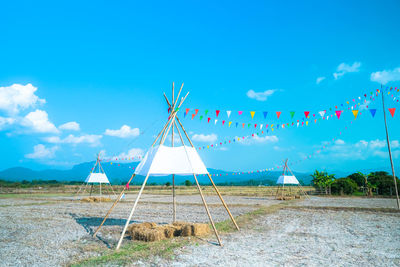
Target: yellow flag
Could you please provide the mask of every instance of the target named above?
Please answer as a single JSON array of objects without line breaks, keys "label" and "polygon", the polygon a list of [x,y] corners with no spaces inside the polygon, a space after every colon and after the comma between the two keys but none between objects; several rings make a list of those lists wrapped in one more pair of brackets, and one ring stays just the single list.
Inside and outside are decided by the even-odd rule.
[{"label": "yellow flag", "polygon": [[308,126],[308,121],[306,121],[306,126]]},{"label": "yellow flag", "polygon": [[250,111],[251,117],[253,120],[255,113],[255,111]]},{"label": "yellow flag", "polygon": [[359,111],[357,110],[352,110],[352,112],[355,118],[356,119],[358,115]]},{"label": "yellow flag", "polygon": [[231,126],[232,122],[231,120],[229,123],[229,128]]}]

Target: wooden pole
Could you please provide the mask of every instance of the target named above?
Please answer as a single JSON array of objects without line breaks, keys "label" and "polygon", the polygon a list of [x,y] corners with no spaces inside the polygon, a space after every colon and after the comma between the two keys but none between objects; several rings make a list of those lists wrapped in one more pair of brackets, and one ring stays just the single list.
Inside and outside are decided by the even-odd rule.
[{"label": "wooden pole", "polygon": [[386,135],[387,142],[389,155],[391,166],[394,182],[396,194],[397,206],[399,210],[400,208],[400,204],[398,191],[397,184],[394,167],[391,151],[390,142],[389,138],[388,129],[387,125],[385,108],[384,99],[384,94],[382,88],[382,84],[381,86],[381,91],[383,108],[383,112],[385,125]]},{"label": "wooden pole", "polygon": [[200,186],[196,176],[197,175],[193,174],[195,180],[201,197],[208,216],[213,229],[217,239],[220,246],[222,246],[222,243],[218,233],[215,225],[212,218],[207,205],[206,201],[204,197]]},{"label": "wooden pole", "polygon": [[[237,224],[228,207],[222,197],[222,196],[216,186],[211,177],[209,173],[207,173],[207,174],[209,178],[212,183],[213,187],[220,199],[222,203],[229,215],[237,230],[240,230]],[[178,117],[176,117],[176,119],[180,125],[186,137],[190,143],[193,148],[195,148],[191,140],[183,126]],[[179,130],[178,128],[178,131],[180,134]]]},{"label": "wooden pole", "polygon": [[117,246],[116,249],[117,250],[119,249],[121,245],[125,234],[130,221],[133,215],[139,200],[141,196],[145,186],[149,177],[150,171],[146,176],[144,180],[140,190],[136,199],[133,207],[126,222],[125,226],[122,232]]},{"label": "wooden pole", "polygon": [[[175,174],[172,174],[172,188],[173,206],[173,222],[177,221],[176,220],[176,203],[175,186]],[[172,129],[171,144],[173,148],[174,146],[174,125],[172,125]],[[172,98],[173,106],[175,106],[174,88],[174,84],[173,83],[172,92]],[[174,123],[175,124],[176,124],[175,120]],[[181,87],[181,89],[180,92],[182,89]]]},{"label": "wooden pole", "polygon": [[[109,209],[102,222],[92,236],[95,237],[100,229],[107,219],[113,209],[117,204],[120,200],[125,191],[126,187],[127,186],[125,186],[118,197],[113,204],[110,209]],[[133,173],[127,184],[129,185],[131,181],[135,176]]]},{"label": "wooden pole", "polygon": [[214,182],[209,173],[207,173],[208,176],[212,184],[214,189],[219,197],[222,203],[229,215],[231,219],[237,230],[240,230],[239,227],[236,222],[228,207],[222,197],[222,196],[219,191]]},{"label": "wooden pole", "polygon": [[[209,219],[215,234],[217,239],[220,246],[222,246],[222,243],[216,228],[210,213],[205,199],[203,195],[202,191],[196,176],[194,172],[193,175],[198,189],[204,206]],[[183,146],[185,146],[184,141],[180,132],[179,128],[177,128],[178,133]],[[184,130],[183,127],[182,130]],[[188,160],[190,160],[189,157]]]}]

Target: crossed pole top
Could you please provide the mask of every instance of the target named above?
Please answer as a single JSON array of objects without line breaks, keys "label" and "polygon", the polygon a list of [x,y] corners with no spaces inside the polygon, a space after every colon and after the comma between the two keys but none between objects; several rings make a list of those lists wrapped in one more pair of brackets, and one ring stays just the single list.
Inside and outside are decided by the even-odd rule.
[{"label": "crossed pole top", "polygon": [[[190,144],[193,146],[192,142],[191,141],[187,135],[185,130],[184,129],[182,124],[177,116],[177,113],[189,94],[189,92],[185,93],[187,94],[179,100],[180,95],[182,91],[184,84],[185,83],[182,83],[177,96],[175,100],[174,89],[174,81],[172,84],[172,102],[170,102],[168,98],[165,93],[165,91],[163,94],[169,108],[169,115],[168,120],[163,129],[161,133],[160,145],[162,145],[164,142],[171,128],[172,127],[176,126],[177,128],[176,121],[177,120],[179,124],[186,136]],[[156,141],[152,144],[154,145],[157,140],[156,138]]]}]

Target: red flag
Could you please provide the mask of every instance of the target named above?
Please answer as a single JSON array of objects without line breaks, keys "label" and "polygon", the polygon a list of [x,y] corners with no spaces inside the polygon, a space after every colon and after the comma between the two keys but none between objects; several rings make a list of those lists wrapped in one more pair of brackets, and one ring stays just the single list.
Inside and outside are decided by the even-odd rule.
[{"label": "red flag", "polygon": [[276,112],[277,116],[278,120],[281,114],[281,112]]},{"label": "red flag", "polygon": [[304,111],[305,116],[307,119],[310,112],[308,111]]},{"label": "red flag", "polygon": [[192,114],[192,120],[196,115],[197,114]]},{"label": "red flag", "polygon": [[335,111],[338,118],[339,120],[342,112],[341,110],[340,110],[336,111]]},{"label": "red flag", "polygon": [[216,116],[217,118],[220,112],[220,110],[216,110]]},{"label": "red flag", "polygon": [[199,110],[200,109],[195,109],[195,115],[197,115],[197,114]]},{"label": "red flag", "polygon": [[392,117],[394,117],[394,115],[396,108],[389,108],[389,111]]},{"label": "red flag", "polygon": [[222,123],[224,126],[225,121],[223,119]]},{"label": "red flag", "polygon": [[129,190],[129,183],[126,184],[126,189]]},{"label": "red flag", "polygon": [[211,118],[208,118],[208,123],[209,123]]},{"label": "red flag", "polygon": [[186,108],[186,113],[187,115],[190,109],[188,108]]}]

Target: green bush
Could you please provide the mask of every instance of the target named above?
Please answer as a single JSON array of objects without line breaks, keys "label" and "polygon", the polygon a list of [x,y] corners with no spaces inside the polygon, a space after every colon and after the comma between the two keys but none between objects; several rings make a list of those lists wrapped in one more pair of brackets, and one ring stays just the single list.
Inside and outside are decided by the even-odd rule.
[{"label": "green bush", "polygon": [[349,178],[341,178],[334,180],[334,181],[331,186],[331,193],[334,194],[346,194],[350,195],[356,192],[358,188],[357,183],[353,180]]},{"label": "green bush", "polygon": [[356,183],[358,187],[365,186],[365,177],[360,173],[354,173],[346,177],[352,180]]},{"label": "green bush", "polygon": [[[395,193],[395,188],[394,183],[393,176],[384,171],[380,171],[378,172],[372,172],[372,173],[368,175],[368,182],[369,182],[374,186],[376,186],[379,195],[390,195],[390,194],[394,195]],[[400,180],[396,177],[398,188],[400,185],[400,183],[399,185]]]}]

